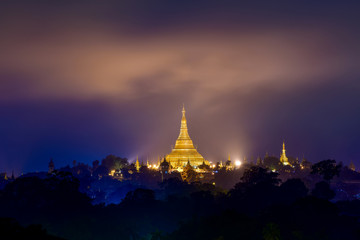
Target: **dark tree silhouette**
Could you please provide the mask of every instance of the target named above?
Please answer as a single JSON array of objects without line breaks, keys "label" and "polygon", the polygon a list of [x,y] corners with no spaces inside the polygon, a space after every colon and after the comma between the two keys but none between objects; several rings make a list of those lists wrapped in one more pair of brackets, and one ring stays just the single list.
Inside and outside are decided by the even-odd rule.
[{"label": "dark tree silhouette", "polygon": [[303,182],[299,179],[288,179],[288,180],[281,184],[279,191],[279,199],[286,203],[291,203],[297,200],[297,199],[302,198],[306,196],[308,192],[308,190]]},{"label": "dark tree silhouette", "polygon": [[324,199],[326,200],[330,200],[335,197],[335,193],[330,187],[329,183],[324,181],[320,181],[322,182],[316,183],[315,187],[312,192],[312,195],[318,198]]},{"label": "dark tree silhouette", "polygon": [[101,165],[104,166],[110,170],[120,170],[125,167],[128,166],[128,162],[127,158],[124,158],[118,157],[114,155],[108,155],[102,160]]},{"label": "dark tree silhouette", "polygon": [[264,166],[272,170],[278,170],[281,166],[282,165],[279,159],[279,158],[271,156],[268,156],[264,158],[263,163]]},{"label": "dark tree silhouette", "polygon": [[100,176],[106,176],[108,175],[110,171],[106,166],[100,165],[100,166],[96,168],[93,172],[93,176],[99,177]]},{"label": "dark tree silhouette", "polygon": [[100,163],[99,160],[94,160],[92,163],[92,171],[94,171],[98,168],[96,167],[99,167]]},{"label": "dark tree silhouette", "polygon": [[60,240],[63,238],[59,238],[54,236],[49,235],[45,229],[40,225],[29,225],[28,227],[24,227],[19,224],[16,220],[9,218],[0,218],[0,230],[1,238],[4,239],[33,239]]},{"label": "dark tree silhouette", "polygon": [[278,224],[271,222],[267,224],[266,224],[264,228],[263,229],[263,234],[264,240],[280,240],[280,229],[278,225]]},{"label": "dark tree silhouette", "polygon": [[155,200],[155,194],[153,190],[139,188],[134,191],[129,191],[123,201],[124,204],[130,203],[132,204],[147,203],[151,202]]},{"label": "dark tree silhouette", "polygon": [[339,176],[342,166],[342,164],[336,164],[336,162],[337,161],[333,160],[328,159],[330,160],[324,160],[317,163],[312,166],[312,169],[311,174],[318,174],[322,176],[324,180],[329,181],[335,177],[335,176]]},{"label": "dark tree silhouette", "polygon": [[259,166],[253,166],[246,170],[245,170],[243,175],[241,178],[242,183],[253,185],[255,185],[265,183],[272,185],[276,185],[280,183],[280,179],[277,178],[279,174],[275,172],[273,172]]}]

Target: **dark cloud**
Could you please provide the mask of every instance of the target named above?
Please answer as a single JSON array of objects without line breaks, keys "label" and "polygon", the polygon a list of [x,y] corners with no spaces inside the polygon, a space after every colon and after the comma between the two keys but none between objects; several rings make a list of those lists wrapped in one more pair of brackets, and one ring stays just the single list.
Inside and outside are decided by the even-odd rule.
[{"label": "dark cloud", "polygon": [[113,153],[134,159],[136,155],[155,158],[168,152],[177,137],[182,103],[186,104],[191,135],[205,157],[215,161],[230,154],[237,158],[262,155],[267,151],[278,155],[282,139],[286,139],[290,155],[301,157],[303,153],[314,161],[332,157],[346,162],[359,159],[357,147],[359,132],[356,123],[360,116],[357,93],[359,89],[360,36],[357,30],[359,21],[358,3],[354,1],[304,1],[300,2],[238,1],[143,1],[2,1],[0,9],[0,108],[2,115],[0,122],[0,160],[6,171],[45,169],[49,157],[54,157],[59,166],[75,159],[90,162],[109,153]]}]

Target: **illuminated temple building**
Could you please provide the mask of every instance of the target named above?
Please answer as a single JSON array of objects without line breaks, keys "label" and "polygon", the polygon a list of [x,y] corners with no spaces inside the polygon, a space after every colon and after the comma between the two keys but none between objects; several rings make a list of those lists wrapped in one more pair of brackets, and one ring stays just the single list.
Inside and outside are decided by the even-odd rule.
[{"label": "illuminated temple building", "polygon": [[282,152],[280,156],[280,162],[284,165],[290,165],[289,160],[288,162],[288,157],[286,156],[285,143],[284,141],[283,143],[283,147]]},{"label": "illuminated temple building", "polygon": [[196,167],[203,164],[209,165],[209,162],[204,159],[204,158],[197,150],[194,146],[192,141],[188,133],[187,122],[185,115],[185,108],[183,107],[182,111],[182,115],[180,132],[179,136],[171,153],[166,156],[166,161],[170,163],[171,167],[176,169],[176,168],[180,169],[186,166],[188,161],[192,167]]}]

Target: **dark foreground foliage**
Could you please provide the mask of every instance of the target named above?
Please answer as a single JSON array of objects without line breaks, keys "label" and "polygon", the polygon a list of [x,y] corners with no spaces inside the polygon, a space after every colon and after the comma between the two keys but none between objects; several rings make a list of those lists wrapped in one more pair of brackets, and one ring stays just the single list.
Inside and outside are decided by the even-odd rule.
[{"label": "dark foreground foliage", "polygon": [[167,179],[159,184],[160,191],[141,188],[129,192],[120,204],[102,205],[92,205],[91,200],[87,195],[79,192],[79,181],[70,174],[57,173],[44,179],[34,177],[20,178],[8,184],[0,193],[0,217],[10,217],[16,219],[20,224],[3,218],[0,223],[2,232],[33,236],[37,239],[54,239],[46,233],[66,239],[147,239],[156,240],[199,239],[230,240],[234,239],[297,240],[317,240],[360,239],[360,201],[354,201],[331,203],[331,199],[334,195],[327,180],[315,185],[314,189],[308,189],[300,179],[290,179],[284,182],[279,181],[277,174],[256,166],[246,169],[238,184],[227,193],[211,184],[189,183],[176,179]]},{"label": "dark foreground foliage", "polygon": [[61,240],[62,238],[55,237],[48,234],[47,233],[45,229],[43,229],[41,225],[29,225],[28,227],[24,227],[19,224],[16,220],[9,218],[0,218],[0,225],[1,239],[29,239],[50,240]]}]

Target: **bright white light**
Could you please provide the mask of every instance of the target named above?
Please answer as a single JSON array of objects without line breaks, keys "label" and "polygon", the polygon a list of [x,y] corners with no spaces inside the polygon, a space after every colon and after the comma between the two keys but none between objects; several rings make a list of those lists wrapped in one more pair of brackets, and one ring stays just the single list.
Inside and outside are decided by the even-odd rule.
[{"label": "bright white light", "polygon": [[214,168],[217,166],[214,164],[211,166]]},{"label": "bright white light", "polygon": [[240,162],[242,161],[236,160],[235,162],[235,166],[238,167],[240,167],[242,163]]}]

